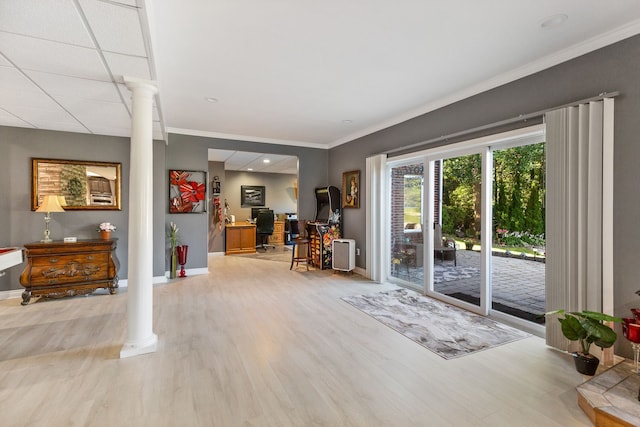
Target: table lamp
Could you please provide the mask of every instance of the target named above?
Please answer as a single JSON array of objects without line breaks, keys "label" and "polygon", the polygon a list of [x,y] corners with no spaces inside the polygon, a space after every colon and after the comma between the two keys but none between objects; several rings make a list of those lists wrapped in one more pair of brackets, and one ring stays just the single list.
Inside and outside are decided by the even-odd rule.
[{"label": "table lamp", "polygon": [[53,242],[50,236],[49,224],[51,219],[51,212],[64,212],[62,205],[66,204],[63,196],[51,195],[45,195],[43,202],[40,206],[35,212],[45,212],[45,221],[46,227],[44,233],[44,239],[40,242],[47,243]]}]

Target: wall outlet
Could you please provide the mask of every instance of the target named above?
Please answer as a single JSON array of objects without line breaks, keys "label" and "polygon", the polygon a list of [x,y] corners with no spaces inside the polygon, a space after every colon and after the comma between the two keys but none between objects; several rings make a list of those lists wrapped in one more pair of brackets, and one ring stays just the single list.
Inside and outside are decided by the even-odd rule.
[{"label": "wall outlet", "polygon": [[360,248],[356,248],[355,252],[356,256],[359,256],[360,254]]}]

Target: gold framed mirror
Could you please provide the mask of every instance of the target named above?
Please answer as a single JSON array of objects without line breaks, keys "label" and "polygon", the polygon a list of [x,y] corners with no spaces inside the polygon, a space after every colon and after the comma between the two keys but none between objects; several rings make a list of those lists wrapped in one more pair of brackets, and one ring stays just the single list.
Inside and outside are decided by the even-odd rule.
[{"label": "gold framed mirror", "polygon": [[52,195],[63,196],[66,203],[64,210],[121,210],[121,163],[52,159],[32,158],[32,188],[31,207],[33,211],[37,210],[46,195]]}]

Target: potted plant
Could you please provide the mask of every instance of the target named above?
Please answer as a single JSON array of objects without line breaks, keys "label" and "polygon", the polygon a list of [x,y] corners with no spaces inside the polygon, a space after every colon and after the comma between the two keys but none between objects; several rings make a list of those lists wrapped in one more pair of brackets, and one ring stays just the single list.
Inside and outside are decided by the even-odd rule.
[{"label": "potted plant", "polygon": [[585,375],[594,376],[600,360],[589,352],[591,344],[594,344],[602,349],[611,347],[617,339],[617,335],[612,328],[602,322],[622,322],[621,318],[608,315],[603,313],[590,311],[572,312],[565,312],[565,310],[558,310],[546,313],[546,315],[551,315],[558,314],[565,317],[558,318],[561,325],[561,329],[564,336],[571,341],[579,341],[581,347],[581,351],[572,353],[577,371]]},{"label": "potted plant", "polygon": [[470,239],[465,239],[464,242],[466,250],[472,250],[474,245],[474,242]]},{"label": "potted plant", "polygon": [[170,222],[169,230],[168,235],[170,243],[170,279],[176,279],[177,262],[177,253],[178,233],[179,229],[174,222]]},{"label": "potted plant", "polygon": [[101,234],[101,238],[104,240],[109,240],[111,237],[111,233],[116,230],[116,226],[108,222],[104,222],[100,224],[99,225],[97,229]]}]

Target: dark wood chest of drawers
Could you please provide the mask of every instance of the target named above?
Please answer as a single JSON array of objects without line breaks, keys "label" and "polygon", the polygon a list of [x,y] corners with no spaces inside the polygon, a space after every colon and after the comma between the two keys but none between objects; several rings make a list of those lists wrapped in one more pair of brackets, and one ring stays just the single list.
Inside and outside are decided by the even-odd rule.
[{"label": "dark wood chest of drawers", "polygon": [[119,262],[115,254],[117,239],[110,240],[83,240],[72,243],[55,242],[49,243],[37,243],[25,244],[27,261],[27,265],[20,277],[20,282],[25,289],[22,295],[22,305],[28,304],[32,296],[62,297],[89,294],[100,288],[108,289],[111,294],[115,293],[118,286],[118,276]]}]

